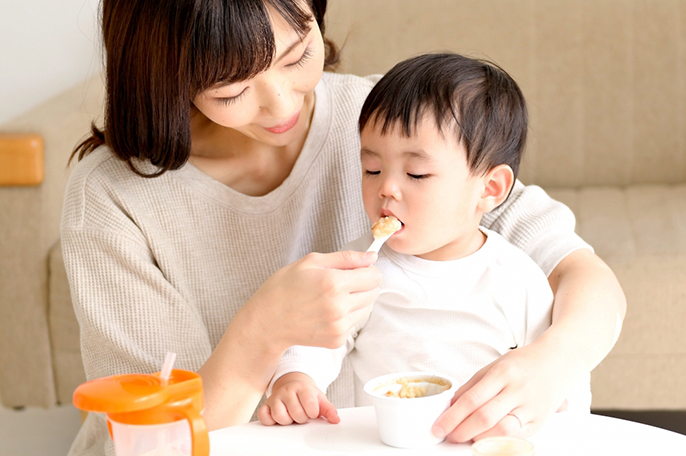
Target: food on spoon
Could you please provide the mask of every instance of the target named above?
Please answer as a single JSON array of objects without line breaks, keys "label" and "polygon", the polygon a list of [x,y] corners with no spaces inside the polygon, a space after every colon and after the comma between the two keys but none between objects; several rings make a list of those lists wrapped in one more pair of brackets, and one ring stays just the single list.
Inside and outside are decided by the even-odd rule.
[{"label": "food on spoon", "polygon": [[377,239],[389,236],[399,230],[402,226],[401,222],[393,216],[386,216],[381,218],[372,226],[372,230],[374,238]]}]

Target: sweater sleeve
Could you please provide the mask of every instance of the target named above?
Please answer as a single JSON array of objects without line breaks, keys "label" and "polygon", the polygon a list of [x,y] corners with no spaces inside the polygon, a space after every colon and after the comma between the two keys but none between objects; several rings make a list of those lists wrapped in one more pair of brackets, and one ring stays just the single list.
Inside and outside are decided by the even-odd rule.
[{"label": "sweater sleeve", "polygon": [[[92,379],[118,374],[136,372],[151,373],[159,370],[167,351],[175,352],[177,356],[175,367],[196,371],[212,353],[207,331],[197,314],[164,277],[145,247],[117,233],[85,229],[72,229],[61,232],[65,265],[69,279],[73,304],[80,329],[82,357],[87,378]],[[98,416],[85,421],[70,452],[70,456],[115,455],[105,420]]]},{"label": "sweater sleeve", "polygon": [[160,369],[167,352],[176,352],[176,368],[195,371],[201,367],[212,352],[208,331],[198,310],[202,303],[192,302],[190,294],[176,288],[161,269],[148,240],[151,236],[133,215],[136,204],[122,196],[123,192],[113,185],[127,178],[130,174],[99,173],[100,168],[116,164],[121,167],[104,149],[99,149],[80,162],[72,173],[67,187],[62,215],[61,238],[65,266],[69,281],[75,313],[80,326],[82,355],[87,378],[91,379],[123,373],[152,373]]},{"label": "sweater sleeve", "polygon": [[509,197],[503,204],[490,213],[484,215],[481,224],[486,228],[497,232],[510,242],[528,254],[548,276],[562,259],[576,250],[585,248],[593,250],[591,246],[581,239],[574,231],[576,221],[573,213],[567,206],[549,197],[543,189],[534,185],[525,186],[517,179]]},{"label": "sweater sleeve", "polygon": [[207,330],[194,305],[186,301],[181,295],[165,278],[145,246],[118,233],[83,228],[62,231],[62,246],[76,315],[80,326],[82,355],[88,379],[130,372],[152,373],[159,370],[167,352],[177,353],[176,367],[194,371],[199,369],[212,352]]}]

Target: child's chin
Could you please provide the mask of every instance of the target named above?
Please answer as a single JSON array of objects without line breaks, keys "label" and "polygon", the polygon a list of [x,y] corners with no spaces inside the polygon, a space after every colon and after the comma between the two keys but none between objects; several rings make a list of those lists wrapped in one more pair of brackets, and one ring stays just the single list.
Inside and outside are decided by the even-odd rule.
[{"label": "child's chin", "polygon": [[409,246],[403,243],[399,242],[391,242],[392,237],[384,244],[395,252],[400,254],[409,255],[416,255],[415,251]]}]

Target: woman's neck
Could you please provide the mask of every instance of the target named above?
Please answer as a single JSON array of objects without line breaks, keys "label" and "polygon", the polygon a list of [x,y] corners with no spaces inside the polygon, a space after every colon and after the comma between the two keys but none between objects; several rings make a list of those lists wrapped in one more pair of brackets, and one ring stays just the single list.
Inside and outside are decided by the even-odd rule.
[{"label": "woman's neck", "polygon": [[192,146],[189,161],[207,175],[241,193],[251,196],[263,196],[278,188],[290,174],[304,146],[309,130],[314,109],[314,102],[312,101],[304,120],[306,125],[298,139],[284,146],[277,146],[264,143],[247,136],[233,129],[216,124],[196,110],[191,123]]}]

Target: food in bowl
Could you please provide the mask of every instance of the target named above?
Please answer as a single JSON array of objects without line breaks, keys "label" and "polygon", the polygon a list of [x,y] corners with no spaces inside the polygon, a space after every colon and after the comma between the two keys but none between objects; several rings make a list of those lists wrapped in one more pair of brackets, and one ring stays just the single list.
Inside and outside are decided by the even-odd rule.
[{"label": "food in bowl", "polygon": [[408,371],[388,374],[373,378],[365,383],[364,390],[370,397],[372,404],[374,405],[380,440],[387,445],[400,448],[417,448],[438,443],[445,439],[433,436],[432,427],[437,418],[450,407],[451,400],[458,387],[455,378],[429,371]]},{"label": "food in bowl", "polygon": [[452,383],[444,378],[433,376],[415,377],[411,378],[405,377],[400,377],[389,382],[379,385],[374,391],[379,393],[386,397],[403,398],[416,398],[430,396],[439,394],[451,388]]}]

